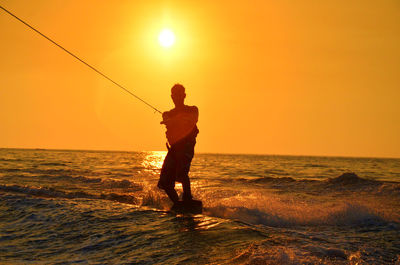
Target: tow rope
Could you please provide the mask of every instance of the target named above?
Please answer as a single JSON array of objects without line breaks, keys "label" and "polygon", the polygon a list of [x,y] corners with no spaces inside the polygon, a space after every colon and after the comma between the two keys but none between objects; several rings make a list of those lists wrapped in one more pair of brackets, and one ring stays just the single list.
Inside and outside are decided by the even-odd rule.
[{"label": "tow rope", "polygon": [[74,54],[42,33],[38,30],[9,11],[0,5],[0,8],[13,17],[18,20],[31,29],[64,51],[85,65],[103,77],[111,82],[115,85],[122,89],[129,94],[142,102],[151,108],[156,112],[157,112],[161,114],[163,113],[153,106],[124,87],[103,73]]}]

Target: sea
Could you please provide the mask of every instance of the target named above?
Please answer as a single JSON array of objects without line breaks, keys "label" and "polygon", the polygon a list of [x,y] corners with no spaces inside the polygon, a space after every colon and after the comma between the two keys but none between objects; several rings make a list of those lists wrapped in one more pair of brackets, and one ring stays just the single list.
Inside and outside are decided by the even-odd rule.
[{"label": "sea", "polygon": [[[194,154],[190,175],[194,198],[203,201],[203,214],[178,214],[170,212],[171,203],[163,191],[156,188],[165,152],[136,152],[23,149],[0,149],[0,264],[400,264],[400,159],[264,155],[214,154]],[[183,188],[177,183],[176,187],[180,194]]]}]

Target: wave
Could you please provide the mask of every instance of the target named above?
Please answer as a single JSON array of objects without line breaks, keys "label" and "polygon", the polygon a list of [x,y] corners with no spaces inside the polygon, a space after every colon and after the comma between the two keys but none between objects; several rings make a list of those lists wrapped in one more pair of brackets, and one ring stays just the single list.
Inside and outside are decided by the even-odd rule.
[{"label": "wave", "polygon": [[7,192],[14,192],[27,194],[36,196],[52,198],[94,198],[97,196],[84,192],[66,192],[57,190],[53,188],[41,187],[38,188],[26,186],[12,185],[0,185],[0,190]]},{"label": "wave", "polygon": [[304,167],[319,168],[327,168],[330,166],[318,164],[305,164]]},{"label": "wave", "polygon": [[400,256],[395,253],[385,252],[385,255],[376,255],[380,252],[376,248],[360,246],[360,250],[352,251],[347,247],[338,245],[333,247],[317,245],[312,243],[297,245],[287,243],[283,245],[271,245],[270,239],[252,243],[248,246],[242,249],[229,261],[229,264],[278,264],[296,265],[299,264],[314,264],[337,265],[360,264],[399,264]]},{"label": "wave", "polygon": [[[96,184],[104,188],[111,189],[117,188],[120,189],[126,189],[130,191],[137,191],[142,189],[142,184],[138,183],[125,179],[116,179],[110,178],[92,177],[80,176],[62,175],[64,174],[58,175],[49,175],[44,174],[34,176],[39,179],[47,179],[52,181],[56,180],[65,181],[69,184],[78,182],[86,184]],[[7,174],[7,177],[24,177],[24,175],[16,174]],[[27,177],[32,178],[28,175]]]},{"label": "wave", "polygon": [[62,179],[65,180],[77,181],[90,184],[91,183],[96,183],[105,188],[121,188],[133,190],[140,190],[144,187],[140,184],[126,179],[118,180],[119,179],[106,178],[94,177],[76,176],[61,176]]},{"label": "wave", "polygon": [[262,178],[250,179],[245,179],[241,178],[238,180],[243,180],[250,183],[280,183],[295,182],[299,180],[296,180],[291,177],[260,177]]},{"label": "wave", "polygon": [[[247,224],[254,225],[263,225],[273,227],[317,226],[325,225],[328,226],[375,226],[386,225],[394,221],[370,207],[354,203],[348,203],[344,202],[332,207],[326,207],[326,205],[314,205],[294,204],[278,199],[270,198],[268,201],[269,205],[263,208],[250,205],[248,201],[241,206],[235,205],[234,199],[227,200],[233,205],[222,205],[206,206],[211,203],[205,200],[204,214],[209,216],[234,220]],[[70,192],[63,191],[52,188],[11,185],[0,185],[0,191],[19,193],[46,198],[76,199],[85,198],[83,199],[105,200],[153,208],[154,209],[165,210],[169,208],[171,204],[165,194],[152,186],[148,185],[146,190],[132,194],[121,194],[113,192],[109,193],[94,194],[82,191]]]},{"label": "wave", "polygon": [[0,158],[0,163],[1,161],[10,162],[19,162],[34,161],[32,160],[26,159],[12,158]]},{"label": "wave", "polygon": [[356,174],[352,172],[346,172],[335,178],[329,178],[324,180],[310,179],[295,179],[291,177],[273,177],[267,176],[256,178],[249,179],[247,178],[240,178],[237,180],[252,183],[277,183],[298,182],[310,182],[314,183],[318,182],[321,183],[340,184],[344,185],[351,184],[358,184],[362,183],[375,184],[379,184],[383,182],[379,181],[366,179],[360,177]]},{"label": "wave", "polygon": [[78,177],[70,176],[65,176],[61,177],[65,180],[68,179],[68,180],[77,181],[84,183],[90,184],[94,183],[95,184],[99,184],[101,187],[111,189],[117,188],[120,189],[126,189],[130,191],[136,191],[141,190],[143,189],[143,185],[126,179],[118,180],[120,179],[104,178],[93,177],[77,176]]},{"label": "wave", "polygon": [[1,170],[3,171],[2,172],[6,173],[21,172],[25,172],[25,171],[24,169],[16,168],[5,168]]},{"label": "wave", "polygon": [[[373,239],[363,234],[366,240],[363,244],[358,241],[353,242],[357,247],[353,248],[348,246],[352,239],[346,238],[347,244],[326,244],[330,241],[322,238],[322,241],[315,239],[307,242],[305,237],[293,241],[292,232],[289,236],[285,241],[281,239],[282,234],[280,233],[277,241],[283,242],[279,245],[271,243],[275,236],[270,234],[268,239],[250,243],[247,247],[242,248],[233,258],[231,258],[229,264],[285,264],[289,265],[306,264],[344,265],[353,264],[399,264],[400,258],[396,249],[391,247],[393,244],[383,240],[383,242],[372,245],[366,241]],[[390,246],[388,250],[386,247],[386,242]]]},{"label": "wave", "polygon": [[266,169],[268,170],[264,170],[264,174],[275,175],[289,175],[289,173],[287,172],[284,171],[286,170],[276,169]]},{"label": "wave", "polygon": [[343,250],[336,248],[327,248],[311,245],[307,245],[303,247],[289,246],[272,246],[267,240],[251,244],[240,252],[232,259],[230,263],[235,264],[285,264],[289,265],[306,264],[349,264],[349,260],[354,261],[354,264],[357,264],[356,260]]},{"label": "wave", "polygon": [[227,219],[234,219],[246,223],[254,225],[264,225],[274,227],[312,226],[318,226],[322,225],[333,226],[341,226],[345,225],[350,226],[359,226],[382,225],[389,223],[388,221],[368,207],[362,205],[346,203],[346,204],[327,210],[323,210],[323,207],[314,209],[310,209],[305,207],[303,209],[297,208],[297,212],[292,212],[294,209],[283,212],[270,211],[254,208],[250,208],[239,206],[224,206],[220,205],[215,207],[206,208],[206,213],[212,216]]},{"label": "wave", "polygon": [[26,168],[22,167],[20,168],[5,168],[1,170],[4,172],[9,172],[11,173],[16,172],[27,173],[37,175],[46,175],[51,176],[49,175],[56,177],[62,175],[70,175],[85,174],[89,174],[92,172],[88,170],[79,170],[69,169],[61,168],[63,169],[44,168],[46,169],[32,167]]},{"label": "wave", "polygon": [[337,185],[346,185],[365,184],[380,184],[383,182],[373,180],[365,179],[360,177],[356,174],[352,172],[347,172],[335,178],[331,178],[327,180],[325,180],[329,183]]},{"label": "wave", "polygon": [[324,187],[335,190],[343,190],[364,191],[370,194],[380,195],[385,196],[400,197],[400,183],[391,181],[381,181],[370,179],[366,179],[360,177],[354,173],[345,173],[335,178],[331,178],[322,182]]},{"label": "wave", "polygon": [[[369,200],[368,205],[361,200],[357,201],[350,199],[354,197],[336,197],[336,189],[333,194],[334,202],[327,199],[319,200],[321,192],[326,192],[320,186],[316,189],[318,197],[314,197],[302,199],[304,192],[298,194],[290,192],[282,193],[277,193],[265,191],[239,190],[204,189],[200,187],[193,186],[194,197],[203,201],[205,215],[227,219],[231,219],[254,225],[262,225],[274,227],[315,226],[325,225],[330,226],[339,226],[343,225],[354,226],[384,225],[392,222],[399,223],[400,215],[383,210],[379,202],[374,203]],[[99,193],[95,194],[85,191],[76,192],[59,190],[53,188],[10,185],[0,185],[0,191],[9,192],[16,192],[34,196],[53,198],[64,198],[69,199],[82,198],[98,200],[107,200],[164,210],[168,209],[172,205],[164,192],[159,190],[153,182],[144,182],[139,184],[128,180],[122,180],[95,178],[79,176],[80,177],[63,176],[69,181],[71,180],[94,184]],[[360,183],[382,183],[377,181],[362,179],[355,175],[344,174],[336,178],[323,181],[307,181],[314,183],[323,183],[327,185],[339,186],[354,185],[358,187]],[[377,194],[400,194],[400,184],[386,183],[373,190]],[[276,181],[280,183],[292,183],[292,187],[303,189],[299,183],[308,183],[290,178],[268,178],[267,181]],[[288,189],[288,185],[283,185]]]},{"label": "wave", "polygon": [[132,195],[125,194],[109,193],[105,194],[103,193],[99,195],[86,192],[82,191],[71,192],[61,191],[53,188],[41,187],[38,188],[34,187],[14,185],[0,185],[0,191],[9,192],[21,193],[40,197],[49,198],[75,199],[83,198],[86,199],[99,199],[113,201],[130,204],[139,205],[140,200]]},{"label": "wave", "polygon": [[307,188],[327,189],[330,191],[343,190],[344,186],[348,190],[365,190],[382,194],[387,191],[391,195],[400,196],[400,182],[386,181],[381,181],[363,178],[352,172],[346,172],[337,177],[319,180],[317,179],[297,179],[290,177],[272,177],[268,176],[253,178],[238,178],[237,181],[243,183],[263,185],[269,185],[274,188],[278,188],[285,189],[289,188],[307,192]]},{"label": "wave", "polygon": [[[39,164],[41,166],[68,166],[67,163],[55,162],[44,162]],[[70,163],[69,161],[68,163]]]},{"label": "wave", "polygon": [[[83,175],[102,176],[108,176],[129,177],[133,176],[131,172],[115,171],[111,170],[99,171],[94,171],[87,169],[81,169],[65,168],[69,165],[65,165],[58,163],[46,163],[41,165],[45,165],[50,167],[44,167],[40,168],[34,167],[12,167],[1,169],[2,172],[9,173],[14,173],[18,172],[26,174],[27,173],[36,176],[42,176],[42,175],[55,177],[68,175],[71,176]],[[63,168],[56,168],[61,167]]]},{"label": "wave", "polygon": [[[206,209],[207,215],[229,219],[235,219],[246,223],[276,227],[309,226],[317,226],[321,225],[334,226],[346,225],[350,226],[383,225],[391,222],[400,223],[400,215],[390,206],[396,203],[397,198],[400,194],[400,183],[383,182],[359,178],[356,174],[344,174],[336,178],[321,181],[315,180],[297,180],[290,178],[262,178],[263,189],[256,190],[244,188],[240,191],[234,190],[211,190],[201,191],[196,195],[202,199]],[[265,190],[266,182],[271,189]],[[244,181],[254,183],[254,180],[244,180]]]}]

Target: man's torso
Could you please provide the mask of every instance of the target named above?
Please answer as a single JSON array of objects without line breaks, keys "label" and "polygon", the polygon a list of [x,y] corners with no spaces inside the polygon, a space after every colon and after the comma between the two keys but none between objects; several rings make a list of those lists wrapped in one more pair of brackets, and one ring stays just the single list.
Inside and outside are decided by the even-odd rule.
[{"label": "man's torso", "polygon": [[183,107],[179,109],[175,108],[169,111],[163,113],[163,121],[162,123],[166,125],[166,136],[170,145],[174,145],[174,144],[186,139],[189,140],[195,140],[197,135],[198,131],[196,124],[198,120],[198,110],[196,106],[188,106],[184,105]]}]

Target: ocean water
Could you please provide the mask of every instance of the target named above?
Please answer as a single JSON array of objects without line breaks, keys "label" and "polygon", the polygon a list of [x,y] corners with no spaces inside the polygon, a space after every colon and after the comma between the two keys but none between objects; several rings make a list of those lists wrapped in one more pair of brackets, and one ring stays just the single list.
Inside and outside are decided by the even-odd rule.
[{"label": "ocean water", "polygon": [[400,159],[321,157],[252,155],[195,154],[190,175],[194,197],[203,201],[204,213],[200,215],[175,215],[167,211],[171,205],[167,197],[156,186],[165,152],[124,152],[0,149],[0,264],[400,264]]}]

